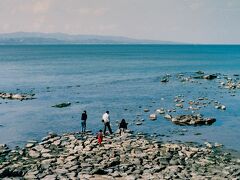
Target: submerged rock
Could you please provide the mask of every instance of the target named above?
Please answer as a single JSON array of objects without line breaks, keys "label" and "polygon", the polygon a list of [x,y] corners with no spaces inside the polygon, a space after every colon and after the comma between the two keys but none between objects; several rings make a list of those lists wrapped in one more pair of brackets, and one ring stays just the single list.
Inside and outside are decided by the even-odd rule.
[{"label": "submerged rock", "polygon": [[204,74],[204,72],[200,70],[195,73],[197,74]]},{"label": "submerged rock", "polygon": [[165,83],[169,81],[169,79],[168,78],[164,78],[160,80],[162,81],[161,82]]},{"label": "submerged rock", "polygon": [[164,83],[169,82],[169,78],[172,76],[170,74],[166,74],[168,75],[163,76],[160,81]]},{"label": "submerged rock", "polygon": [[212,80],[217,78],[217,75],[213,74],[209,74],[211,75],[207,75],[203,76],[203,78],[208,80]]},{"label": "submerged rock", "polygon": [[226,106],[222,105],[216,105],[215,108],[217,109],[226,110]]},{"label": "submerged rock", "polygon": [[72,104],[69,102],[65,102],[67,103],[63,103],[57,104],[51,107],[61,108],[70,106]]},{"label": "submerged rock", "polygon": [[142,125],[142,122],[139,122],[139,121],[134,124],[138,125]]},{"label": "submerged rock", "polygon": [[217,78],[217,75],[213,74],[209,74],[211,75],[202,75],[192,77],[195,79],[201,79],[212,80]]}]

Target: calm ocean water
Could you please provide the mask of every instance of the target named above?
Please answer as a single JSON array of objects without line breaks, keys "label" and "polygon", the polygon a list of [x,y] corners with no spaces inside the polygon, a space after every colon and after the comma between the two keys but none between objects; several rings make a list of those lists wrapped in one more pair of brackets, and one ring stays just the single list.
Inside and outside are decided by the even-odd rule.
[{"label": "calm ocean water", "polygon": [[[26,101],[14,101],[0,99],[0,143],[5,143],[11,146],[22,145],[28,140],[33,139],[39,140],[50,131],[61,133],[80,130],[80,115],[83,110],[87,110],[89,118],[86,127],[94,132],[102,128],[101,117],[102,113],[109,109],[113,130],[118,129],[115,121],[124,118],[130,123],[129,128],[137,132],[161,134],[164,140],[177,140],[202,142],[206,141],[223,143],[227,148],[240,150],[240,110],[240,97],[238,91],[235,96],[230,96],[227,90],[218,89],[216,81],[204,81],[201,85],[193,84],[183,84],[177,81],[171,81],[165,85],[160,83],[161,76],[165,74],[189,73],[201,70],[208,73],[221,73],[229,75],[240,74],[240,46],[226,46],[160,45],[65,45],[49,46],[0,46],[0,92],[10,92],[35,93],[37,99]],[[209,106],[198,111],[206,116],[217,117],[217,122],[211,126],[191,127],[179,127],[159,116],[155,122],[148,120],[149,113],[144,113],[143,108],[149,108],[151,112],[160,107],[169,108],[174,107],[174,97],[180,94],[185,95],[184,99],[188,100],[203,96],[217,100],[227,106],[227,110],[223,112]],[[50,107],[60,102],[71,102],[72,106],[61,109]],[[136,126],[134,122],[139,114],[145,120],[142,126]],[[181,129],[186,129],[185,135],[180,135]],[[195,133],[202,133],[196,137]]]}]

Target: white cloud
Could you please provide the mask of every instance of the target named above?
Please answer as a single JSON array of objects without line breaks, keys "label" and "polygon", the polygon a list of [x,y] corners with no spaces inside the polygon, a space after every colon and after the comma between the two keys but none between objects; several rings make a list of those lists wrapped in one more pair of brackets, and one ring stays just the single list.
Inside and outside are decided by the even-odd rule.
[{"label": "white cloud", "polygon": [[33,28],[36,30],[34,31],[39,30],[40,30],[40,29],[44,24],[46,21],[46,17],[44,16],[38,16],[40,17],[36,17],[33,23]]},{"label": "white cloud", "polygon": [[104,31],[110,32],[114,30],[118,27],[116,24],[109,24],[107,25],[101,25],[100,24],[99,29],[101,32],[106,32]]},{"label": "white cloud", "polygon": [[21,3],[16,6],[11,8],[11,12],[15,14],[18,13],[27,13],[36,14],[45,13],[50,10],[51,5],[53,4],[54,0],[31,0],[33,1],[28,2],[30,1],[23,1],[23,3]]},{"label": "white cloud", "polygon": [[[107,8],[91,8],[88,7],[84,8],[80,8],[76,10],[80,15],[89,15],[100,16],[105,15],[108,10]],[[71,10],[72,9],[68,10],[71,11]]]},{"label": "white cloud", "polygon": [[[167,40],[187,42],[219,42],[221,36],[223,41],[227,41],[233,39],[240,42],[240,25],[237,23],[240,17],[239,11],[240,7],[240,0],[121,0],[117,1],[109,0],[0,0],[0,22],[2,25],[0,28],[0,33],[4,32],[25,31],[58,32],[62,32],[76,34],[93,34],[125,36],[137,38]],[[224,38],[221,32],[227,32]]]},{"label": "white cloud", "polygon": [[8,29],[9,31],[10,25],[8,23],[7,24],[3,24],[2,27],[2,29],[5,33]]},{"label": "white cloud", "polygon": [[93,14],[97,16],[101,16],[106,14],[108,10],[107,8],[98,8],[94,10],[93,13]]},{"label": "white cloud", "polygon": [[195,10],[197,10],[201,8],[203,4],[203,1],[201,0],[185,0],[185,1],[190,9]]},{"label": "white cloud", "polygon": [[32,5],[32,11],[35,13],[44,13],[48,11],[52,2],[54,1],[51,0],[41,0],[34,2]]}]

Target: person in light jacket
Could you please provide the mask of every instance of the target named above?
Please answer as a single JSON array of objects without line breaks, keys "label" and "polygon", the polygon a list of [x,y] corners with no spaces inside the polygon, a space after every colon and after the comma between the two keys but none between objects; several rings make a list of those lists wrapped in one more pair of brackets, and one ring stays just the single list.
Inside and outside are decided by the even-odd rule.
[{"label": "person in light jacket", "polygon": [[106,128],[108,128],[110,134],[112,134],[113,133],[110,125],[110,120],[109,111],[106,111],[106,113],[104,113],[102,117],[102,121],[104,124],[104,136],[106,133]]}]

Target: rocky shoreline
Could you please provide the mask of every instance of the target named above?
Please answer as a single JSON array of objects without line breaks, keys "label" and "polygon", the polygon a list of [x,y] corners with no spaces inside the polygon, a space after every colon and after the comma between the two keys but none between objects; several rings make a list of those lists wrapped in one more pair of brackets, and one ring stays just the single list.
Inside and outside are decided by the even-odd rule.
[{"label": "rocky shoreline", "polygon": [[[43,138],[41,142],[33,141],[29,141],[24,148],[9,149],[6,145],[0,145],[0,179],[125,179],[129,180],[136,179],[240,179],[240,158],[232,156],[229,152],[222,149],[222,145],[217,143],[213,144],[207,142],[203,145],[191,143],[172,143],[159,141],[151,137],[140,134],[134,134],[126,133],[120,137],[118,134],[104,137],[103,144],[99,145],[95,136],[90,133],[82,134],[77,132],[60,135],[52,133]],[[186,126],[194,126],[211,125],[216,122],[216,117],[206,118],[200,114],[200,110],[206,108],[211,108],[223,112],[232,107],[227,107],[217,100],[204,94],[193,97],[181,94],[177,94],[171,101],[171,107],[163,106],[164,98],[161,98],[161,102],[159,107],[146,106],[146,107],[139,106],[140,111],[142,111],[146,114],[139,113],[131,125],[139,126],[145,123],[144,116],[153,121],[157,120],[159,116],[170,121],[175,125]],[[163,85],[179,82],[184,84],[193,83],[201,85],[204,81],[213,82],[213,85],[234,97],[240,86],[239,75],[235,75],[231,77],[219,74],[207,74],[200,71],[192,74],[188,74],[166,75],[160,80]],[[24,94],[0,93],[0,99],[13,100],[28,100],[35,99],[34,94]],[[57,108],[65,108],[74,104],[68,101],[51,106]],[[200,135],[197,131],[194,135]]]},{"label": "rocky shoreline", "polygon": [[208,143],[201,145],[182,143],[172,143],[162,142],[143,135],[126,133],[120,137],[118,134],[104,137],[103,144],[99,145],[95,136],[90,133],[83,135],[80,133],[69,133],[61,135],[51,133],[43,138],[41,142],[29,141],[24,148],[11,150],[4,145],[0,145],[0,178],[3,179],[126,179],[130,180],[135,179],[239,179],[240,175],[240,159],[236,158],[225,152],[217,145],[212,145]]}]

